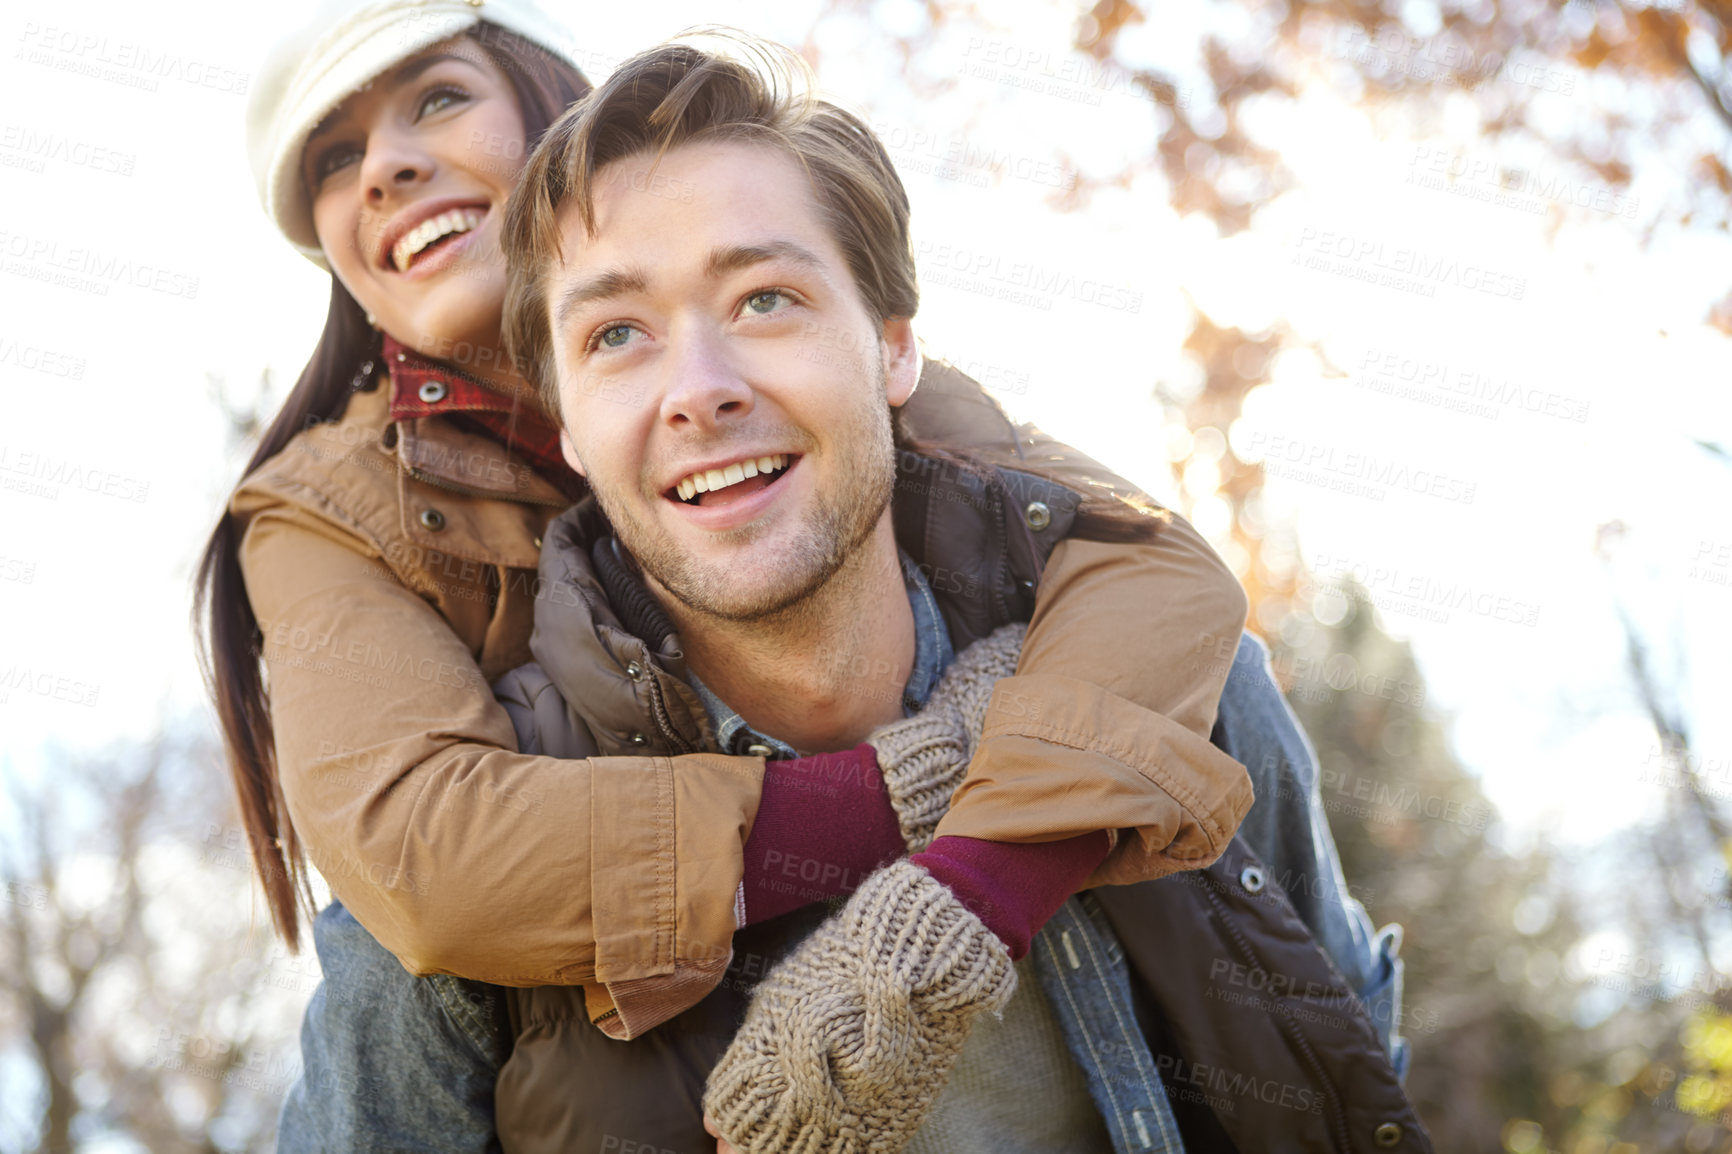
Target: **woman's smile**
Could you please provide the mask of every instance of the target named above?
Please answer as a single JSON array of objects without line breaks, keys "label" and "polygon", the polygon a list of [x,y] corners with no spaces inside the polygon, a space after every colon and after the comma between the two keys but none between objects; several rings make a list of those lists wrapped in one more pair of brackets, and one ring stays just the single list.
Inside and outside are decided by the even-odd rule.
[{"label": "woman's smile", "polygon": [[466,235],[481,227],[491,208],[486,202],[453,202],[448,199],[424,202],[404,211],[385,228],[379,248],[379,263],[381,267],[406,273],[425,256],[441,250],[450,238]]}]

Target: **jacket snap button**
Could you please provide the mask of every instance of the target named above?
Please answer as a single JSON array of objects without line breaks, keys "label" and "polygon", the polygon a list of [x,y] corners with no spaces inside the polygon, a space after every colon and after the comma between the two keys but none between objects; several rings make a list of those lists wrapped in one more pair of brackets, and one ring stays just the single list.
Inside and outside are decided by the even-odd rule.
[{"label": "jacket snap button", "polygon": [[772,758],[775,752],[772,748],[761,743],[751,743],[746,748],[746,752],[748,756],[768,758]]},{"label": "jacket snap button", "polygon": [[630,737],[630,741],[633,746],[643,746],[648,744],[647,738],[640,732],[635,732]]},{"label": "jacket snap button", "polygon": [[1246,891],[1254,895],[1262,892],[1265,886],[1265,877],[1262,869],[1253,865],[1248,865],[1241,871],[1240,878],[1241,884]]},{"label": "jacket snap button", "polygon": [[543,545],[543,538],[539,536],[533,537],[533,546],[539,551]]},{"label": "jacket snap button", "polygon": [[420,523],[427,529],[434,532],[441,531],[446,525],[446,519],[443,513],[436,509],[430,508],[423,510],[419,516]]},{"label": "jacket snap button", "polygon": [[444,382],[437,380],[428,380],[421,385],[418,391],[419,398],[425,404],[436,404],[445,399],[448,394],[448,388]]},{"label": "jacket snap button", "polygon": [[1051,523],[1051,513],[1049,507],[1044,503],[1037,500],[1028,504],[1025,510],[1025,521],[1030,529],[1038,532],[1045,529]]},{"label": "jacket snap button", "polygon": [[1387,1122],[1377,1127],[1374,1133],[1374,1138],[1378,1147],[1393,1148],[1401,1141],[1404,1133],[1401,1125],[1393,1122]]},{"label": "jacket snap button", "polygon": [[640,663],[633,661],[628,663],[626,670],[627,675],[631,680],[636,681],[641,680],[643,673],[643,669]]}]

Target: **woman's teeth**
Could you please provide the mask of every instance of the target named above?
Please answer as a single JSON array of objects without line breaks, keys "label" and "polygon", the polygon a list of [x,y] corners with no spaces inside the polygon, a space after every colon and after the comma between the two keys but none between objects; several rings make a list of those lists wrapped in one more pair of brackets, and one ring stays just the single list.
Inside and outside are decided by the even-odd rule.
[{"label": "woman's teeth", "polygon": [[401,272],[407,270],[415,256],[435,241],[449,234],[466,232],[478,227],[485,214],[482,210],[470,208],[450,210],[425,220],[405,234],[393,247],[391,255],[394,266]]},{"label": "woman's teeth", "polygon": [[777,454],[734,463],[723,468],[695,472],[678,482],[676,490],[681,500],[689,501],[699,493],[716,491],[734,485],[748,478],[781,470],[787,466],[787,454]]}]

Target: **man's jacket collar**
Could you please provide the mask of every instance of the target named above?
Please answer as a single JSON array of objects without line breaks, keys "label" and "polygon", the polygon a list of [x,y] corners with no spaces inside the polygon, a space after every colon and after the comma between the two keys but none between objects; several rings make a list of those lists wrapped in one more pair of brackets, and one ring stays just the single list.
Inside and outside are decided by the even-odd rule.
[{"label": "man's jacket collar", "polygon": [[[591,496],[551,521],[541,556],[540,583],[531,650],[572,710],[595,735],[604,755],[690,752],[710,748],[714,734],[701,702],[686,680],[687,669],[677,634],[615,540],[613,529]],[[918,564],[931,586],[957,652],[1009,621],[1029,619],[1041,568],[1083,498],[1065,487],[1027,474],[906,451],[899,453],[892,512],[898,546]],[[1037,499],[1045,511],[1039,532],[1030,528],[1026,507]]]}]

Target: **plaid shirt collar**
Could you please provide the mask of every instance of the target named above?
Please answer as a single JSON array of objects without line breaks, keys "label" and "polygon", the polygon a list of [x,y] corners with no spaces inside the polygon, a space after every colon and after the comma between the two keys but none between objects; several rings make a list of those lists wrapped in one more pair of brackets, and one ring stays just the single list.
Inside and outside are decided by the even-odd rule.
[{"label": "plaid shirt collar", "polygon": [[522,400],[497,392],[448,364],[429,359],[386,335],[382,347],[391,382],[390,414],[396,422],[443,415],[496,441],[509,452],[518,455],[574,502],[587,491],[583,481],[565,461],[559,445],[560,428]]}]

